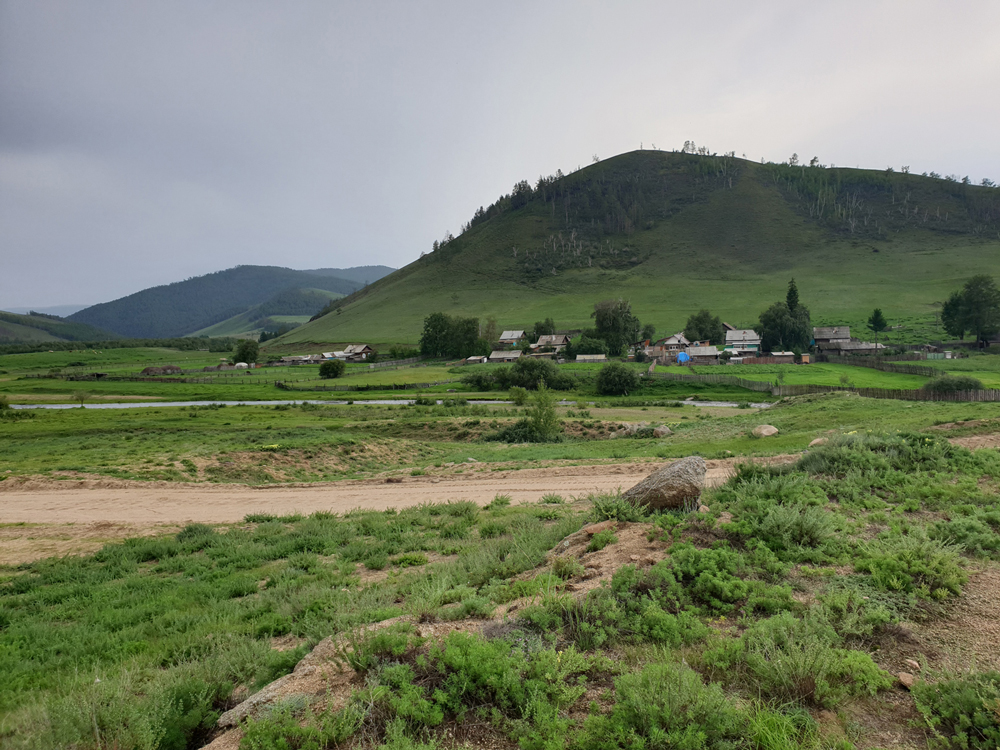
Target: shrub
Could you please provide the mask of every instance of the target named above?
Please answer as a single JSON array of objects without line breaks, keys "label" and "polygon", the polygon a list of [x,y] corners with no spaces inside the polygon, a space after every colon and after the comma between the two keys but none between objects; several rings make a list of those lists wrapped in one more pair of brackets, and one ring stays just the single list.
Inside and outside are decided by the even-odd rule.
[{"label": "shrub", "polygon": [[644,510],[629,500],[623,497],[620,491],[613,493],[606,493],[593,495],[589,498],[593,506],[592,514],[595,521],[614,520],[625,522],[639,521],[645,516]]},{"label": "shrub", "polygon": [[962,391],[982,390],[984,386],[981,381],[971,376],[959,375],[944,375],[934,379],[922,386],[921,390],[939,393],[944,393]]},{"label": "shrub", "polygon": [[510,397],[514,404],[518,406],[523,406],[527,403],[528,397],[528,390],[519,386],[512,386],[509,390]]},{"label": "shrub", "polygon": [[1000,746],[1000,672],[992,671],[981,673],[972,673],[936,683],[918,682],[912,689],[917,707],[935,733],[952,747],[964,750],[992,750]]},{"label": "shrub", "polygon": [[552,563],[552,573],[559,578],[564,580],[584,574],[584,567],[579,561],[574,558],[567,556],[556,556]]},{"label": "shrub", "polygon": [[639,378],[635,370],[622,363],[613,362],[606,365],[599,372],[596,383],[598,393],[603,395],[622,396],[635,391],[639,386]]},{"label": "shrub", "polygon": [[327,360],[320,364],[319,371],[320,378],[325,379],[332,379],[341,377],[344,373],[346,369],[346,363],[340,360]]},{"label": "shrub", "polygon": [[492,500],[485,508],[492,511],[498,510],[510,506],[512,502],[512,496],[508,494],[503,494],[497,493]]},{"label": "shrub", "polygon": [[855,565],[856,570],[869,573],[877,587],[890,591],[898,591],[924,598],[943,599],[950,595],[958,596],[969,577],[961,567],[960,548],[941,541],[914,534],[909,536],[882,539],[863,546],[859,551],[862,557]]},{"label": "shrub", "polygon": [[800,619],[786,612],[753,624],[740,639],[706,651],[704,657],[708,665],[728,670],[736,668],[745,680],[770,699],[785,702],[811,703],[819,706],[833,707],[848,695],[874,694],[892,684],[889,674],[879,668],[866,653],[835,647],[840,641],[832,627],[820,618],[810,617]]},{"label": "shrub", "polygon": [[583,731],[574,746],[582,750],[602,750],[610,748],[660,747],[665,748],[692,748],[723,747],[725,742],[738,740],[742,732],[739,712],[726,698],[719,685],[703,685],[700,675],[685,665],[655,663],[647,666],[637,674],[627,674],[615,679],[617,703],[608,715],[591,716],[586,719]]},{"label": "shrub", "polygon": [[601,550],[610,545],[618,542],[618,538],[615,534],[613,529],[606,529],[593,536],[585,551],[589,552],[593,552]]}]

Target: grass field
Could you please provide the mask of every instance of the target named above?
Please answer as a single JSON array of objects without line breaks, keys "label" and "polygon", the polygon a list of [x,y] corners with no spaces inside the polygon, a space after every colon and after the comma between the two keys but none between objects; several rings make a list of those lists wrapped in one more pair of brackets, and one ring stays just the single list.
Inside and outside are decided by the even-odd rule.
[{"label": "grass field", "polygon": [[[725,486],[702,496],[709,514],[672,511],[646,515],[614,495],[576,500],[553,496],[520,507],[499,496],[484,510],[470,503],[439,503],[406,510],[287,517],[255,516],[217,527],[193,524],[174,535],[111,543],[94,555],[41,561],[0,572],[0,739],[9,748],[195,748],[216,736],[218,715],[291,669],[317,645],[312,694],[287,693],[242,724],[240,748],[337,747],[446,748],[457,734],[473,747],[511,746],[532,737],[526,747],[724,747],[742,750],[900,748],[961,740],[962,727],[973,721],[986,738],[965,746],[985,750],[1000,730],[1000,719],[963,695],[994,696],[999,688],[990,636],[959,617],[995,616],[995,599],[981,585],[997,578],[1000,457],[993,451],[967,452],[941,438],[892,432],[842,435],[789,468],[745,468]],[[785,424],[835,424],[870,413],[870,402],[848,396],[828,396],[783,404]],[[910,695],[893,686],[904,657],[922,660],[921,682]],[[955,405],[913,404],[894,425],[916,424]],[[613,519],[618,527],[596,535],[574,534],[586,521]]]},{"label": "grass field", "polygon": [[[658,399],[601,400],[557,409],[567,424],[567,440],[559,443],[515,445],[481,440],[484,436],[524,415],[524,410],[508,406],[336,406],[259,406],[152,408],[114,412],[80,409],[32,412],[32,417],[0,421],[6,476],[39,475],[70,477],[87,475],[146,480],[270,483],[286,481],[326,481],[374,476],[474,458],[483,464],[534,461],[595,461],[684,456],[696,453],[712,459],[740,455],[767,455],[804,450],[810,441],[826,433],[871,430],[917,429],[934,423],[1000,418],[1000,404],[978,404],[877,401],[843,393],[795,398],[761,412],[754,409],[657,406]],[[620,424],[637,422],[669,425],[675,433],[667,438],[606,439]],[[764,422],[778,427],[781,434],[764,442],[749,435],[752,428]]]}]

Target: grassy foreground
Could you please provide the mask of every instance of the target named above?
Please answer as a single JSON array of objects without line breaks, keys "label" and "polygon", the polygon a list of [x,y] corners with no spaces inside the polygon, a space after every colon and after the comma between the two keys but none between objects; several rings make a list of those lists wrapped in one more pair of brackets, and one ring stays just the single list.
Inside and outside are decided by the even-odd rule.
[{"label": "grassy foreground", "polygon": [[[948,673],[944,654],[919,656],[919,647],[949,648],[949,643],[924,641],[975,572],[990,569],[1000,553],[1000,456],[994,451],[971,452],[926,434],[866,433],[838,436],[787,468],[744,467],[728,484],[703,496],[710,513],[669,512],[647,516],[614,495],[570,502],[557,496],[514,508],[501,496],[484,509],[462,502],[403,510],[280,518],[256,517],[225,527],[190,526],[175,536],[113,543],[91,557],[44,560],[6,572],[0,591],[0,722],[4,747],[196,748],[212,737],[219,713],[291,668],[310,647],[328,635],[340,639],[343,663],[357,674],[349,697],[281,701],[244,724],[241,748],[450,747],[463,727],[476,727],[471,746],[538,748],[848,748],[873,746],[922,747],[935,738],[946,746],[988,748],[1000,740],[1000,716],[987,710],[1000,695],[1000,674],[986,670]],[[909,695],[891,677],[907,655],[924,661],[921,680]],[[617,530],[568,538],[587,520],[616,520]],[[417,622],[463,624],[451,635],[421,637]],[[645,560],[628,557],[630,540],[646,545]],[[362,632],[359,627],[401,616],[391,627]]]}]

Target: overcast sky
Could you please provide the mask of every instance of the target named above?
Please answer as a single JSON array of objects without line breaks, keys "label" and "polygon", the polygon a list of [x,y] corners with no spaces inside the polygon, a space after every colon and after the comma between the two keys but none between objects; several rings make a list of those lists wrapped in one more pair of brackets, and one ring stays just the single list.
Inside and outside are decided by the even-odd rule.
[{"label": "overcast sky", "polygon": [[104,302],[147,287],[242,264],[270,264],[301,268],[407,264],[518,181],[573,168],[641,146],[677,150],[688,138],[715,151],[782,162],[792,153],[840,166],[892,167],[1000,180],[1000,1],[882,2],[552,2],[208,1],[0,0],[0,308]]}]

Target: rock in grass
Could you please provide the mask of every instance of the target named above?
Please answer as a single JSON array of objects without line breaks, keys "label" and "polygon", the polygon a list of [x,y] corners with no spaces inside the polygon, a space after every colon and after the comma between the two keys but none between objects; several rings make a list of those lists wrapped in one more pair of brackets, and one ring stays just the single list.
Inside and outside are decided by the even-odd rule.
[{"label": "rock in grass", "polygon": [[905,659],[904,664],[910,668],[914,672],[919,672],[921,669],[921,665],[915,660],[909,659]]},{"label": "rock in grass", "polygon": [[813,440],[807,445],[811,448],[824,445],[828,442],[828,438],[817,438]]},{"label": "rock in grass", "polygon": [[648,507],[655,510],[681,508],[688,502],[699,498],[704,485],[706,470],[704,459],[699,456],[689,456],[654,472],[639,483],[624,493],[623,497],[638,505]]},{"label": "rock in grass", "polygon": [[759,425],[753,429],[752,434],[756,437],[760,438],[774,436],[780,431],[775,427],[771,425]]},{"label": "rock in grass", "polygon": [[907,690],[911,690],[916,683],[916,679],[914,675],[906,672],[901,672],[896,676],[899,681]]},{"label": "rock in grass", "polygon": [[660,426],[655,428],[653,432],[654,436],[658,438],[668,436],[672,434],[671,429],[665,425]]}]

